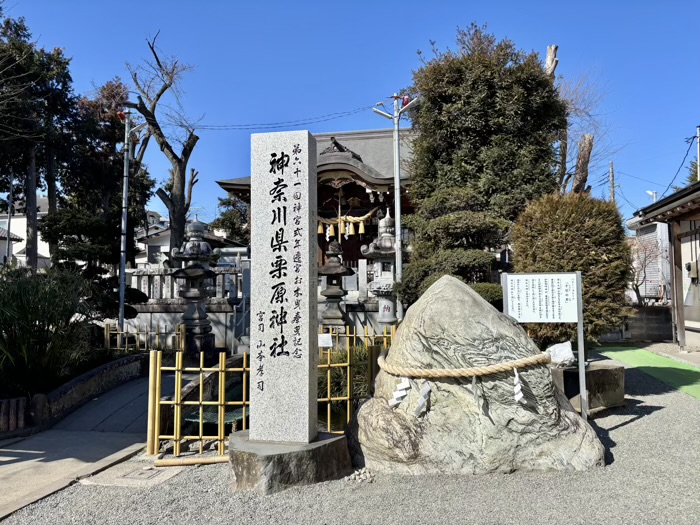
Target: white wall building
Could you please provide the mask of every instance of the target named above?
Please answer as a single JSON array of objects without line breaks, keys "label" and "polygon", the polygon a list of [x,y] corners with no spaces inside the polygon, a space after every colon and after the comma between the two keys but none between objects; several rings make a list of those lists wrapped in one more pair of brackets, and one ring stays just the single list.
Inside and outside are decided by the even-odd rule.
[{"label": "white wall building", "polygon": [[[670,300],[671,279],[670,266],[668,225],[664,223],[653,223],[644,225],[640,224],[640,218],[636,217],[628,221],[627,227],[636,233],[631,245],[635,274],[634,279],[639,287],[640,294],[644,300],[663,302]],[[631,298],[636,300],[636,296]]]},{"label": "white wall building", "polygon": [[[18,212],[18,206],[15,206],[15,211],[10,221],[10,233],[20,238],[13,243],[12,250],[12,254],[19,265],[26,265],[26,240],[27,218],[24,212]],[[50,259],[49,246],[38,232],[38,244],[37,248],[38,254],[38,268],[45,268],[51,265]],[[37,196],[38,216],[39,220],[48,213],[48,199],[44,196]],[[8,224],[8,214],[3,212],[0,216],[0,228],[7,230]],[[6,253],[6,242],[4,239],[0,246],[0,261],[4,261],[4,257]]]}]

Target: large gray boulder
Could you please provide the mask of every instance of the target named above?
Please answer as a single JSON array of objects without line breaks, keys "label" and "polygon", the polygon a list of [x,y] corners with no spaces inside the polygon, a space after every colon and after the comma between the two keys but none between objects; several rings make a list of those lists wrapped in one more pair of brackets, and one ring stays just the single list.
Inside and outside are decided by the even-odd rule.
[{"label": "large gray boulder", "polygon": [[[472,379],[441,379],[428,381],[432,390],[427,411],[417,418],[415,414],[424,380],[410,379],[412,388],[397,408],[390,408],[388,403],[401,379],[382,371],[376,377],[374,397],[360,407],[348,430],[351,454],[355,465],[382,472],[420,474],[426,473],[469,474],[523,470],[584,470],[603,465],[604,449],[593,430],[572,408],[569,402],[553,385],[549,369],[544,364],[518,370],[527,405],[514,400],[514,374],[510,372],[483,376],[476,386],[478,398],[474,396]],[[387,357],[389,365],[423,368],[466,368],[505,362],[537,354],[539,350],[514,320],[496,310],[468,286],[457,279],[446,276],[436,282],[408,311]]]}]

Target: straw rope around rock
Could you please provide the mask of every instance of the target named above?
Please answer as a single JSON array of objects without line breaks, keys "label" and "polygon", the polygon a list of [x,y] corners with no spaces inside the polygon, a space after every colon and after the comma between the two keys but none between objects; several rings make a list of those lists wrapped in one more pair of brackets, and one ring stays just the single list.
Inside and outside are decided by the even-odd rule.
[{"label": "straw rope around rock", "polygon": [[503,372],[508,372],[516,368],[523,368],[536,365],[547,364],[552,361],[548,353],[543,353],[515,360],[480,367],[476,367],[455,369],[433,369],[409,368],[392,365],[386,363],[386,352],[382,352],[378,359],[378,365],[384,371],[392,375],[402,377],[433,379],[444,378],[460,378],[480,376]]}]

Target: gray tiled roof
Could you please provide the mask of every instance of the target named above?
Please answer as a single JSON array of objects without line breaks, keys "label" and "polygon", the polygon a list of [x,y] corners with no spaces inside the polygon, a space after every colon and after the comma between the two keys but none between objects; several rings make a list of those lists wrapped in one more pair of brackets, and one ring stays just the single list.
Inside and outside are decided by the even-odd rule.
[{"label": "gray tiled roof", "polygon": [[[313,134],[317,141],[317,152],[319,161],[323,160],[321,154],[331,143],[332,136],[343,146],[354,152],[362,158],[362,163],[371,168],[374,176],[381,179],[386,179],[389,183],[393,178],[393,129],[325,133]],[[411,129],[400,129],[401,180],[410,178],[406,162],[412,156],[412,144],[413,133]],[[230,185],[250,186],[250,177],[246,176],[232,179],[217,181],[219,184]]]},{"label": "gray tiled roof", "polygon": [[[8,231],[4,228],[0,227],[0,240],[7,240],[8,236]],[[15,234],[10,233],[10,239],[15,242],[21,242],[23,239]]]}]

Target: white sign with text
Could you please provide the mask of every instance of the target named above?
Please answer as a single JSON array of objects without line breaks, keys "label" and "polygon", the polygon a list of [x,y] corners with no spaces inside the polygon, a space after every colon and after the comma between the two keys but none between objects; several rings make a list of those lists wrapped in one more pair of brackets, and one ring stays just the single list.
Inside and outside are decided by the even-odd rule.
[{"label": "white sign with text", "polygon": [[583,317],[582,277],[581,272],[560,273],[502,274],[501,281],[503,290],[504,312],[520,323],[577,323],[579,387],[581,403],[581,415],[585,420],[588,416],[588,393],[586,387],[586,366],[584,349],[585,345]]},{"label": "white sign with text", "polygon": [[502,281],[504,296],[504,313],[523,323],[575,323],[579,321],[578,314],[578,290],[576,273],[538,273],[536,274],[502,274]]}]

